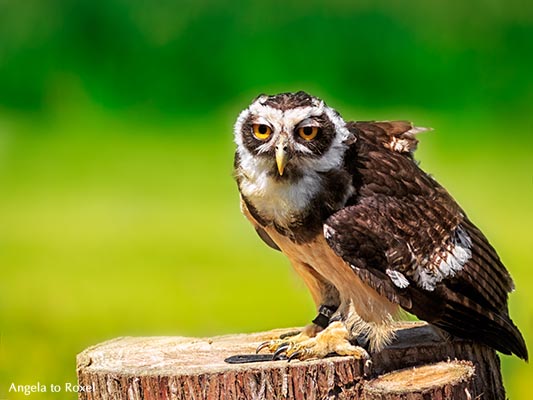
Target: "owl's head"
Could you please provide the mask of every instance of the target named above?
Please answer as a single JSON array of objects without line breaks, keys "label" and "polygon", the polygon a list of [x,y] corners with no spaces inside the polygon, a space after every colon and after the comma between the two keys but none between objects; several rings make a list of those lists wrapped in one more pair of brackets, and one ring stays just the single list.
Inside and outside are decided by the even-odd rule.
[{"label": "owl's head", "polygon": [[278,180],[293,180],[304,176],[309,172],[325,172],[340,166],[347,146],[346,142],[351,136],[344,121],[336,111],[326,105],[323,101],[304,92],[284,93],[270,96],[261,94],[239,115],[234,129],[235,139],[240,167],[247,173],[265,173]]}]

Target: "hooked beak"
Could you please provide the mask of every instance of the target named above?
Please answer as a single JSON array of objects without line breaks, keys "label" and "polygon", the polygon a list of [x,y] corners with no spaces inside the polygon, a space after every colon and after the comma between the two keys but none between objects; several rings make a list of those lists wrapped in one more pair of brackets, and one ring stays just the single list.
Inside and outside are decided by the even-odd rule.
[{"label": "hooked beak", "polygon": [[281,136],[276,146],[276,152],[275,154],[278,171],[280,176],[282,176],[286,165],[291,158],[289,153],[288,146],[288,140],[286,136]]}]

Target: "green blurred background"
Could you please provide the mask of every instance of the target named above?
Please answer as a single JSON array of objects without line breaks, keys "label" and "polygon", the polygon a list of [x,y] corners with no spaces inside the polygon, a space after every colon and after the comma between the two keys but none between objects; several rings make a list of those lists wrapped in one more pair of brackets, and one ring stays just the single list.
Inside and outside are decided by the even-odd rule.
[{"label": "green blurred background", "polygon": [[[114,337],[128,335],[211,335],[304,325],[315,315],[308,291],[290,269],[286,259],[262,244],[239,211],[237,190],[232,179],[232,125],[239,111],[260,92],[306,90],[325,99],[348,119],[407,119],[436,130],[423,135],[417,159],[449,190],[492,241],[516,281],[517,291],[510,296],[511,313],[533,351],[532,211],[533,197],[533,108],[533,7],[526,1],[350,1],[346,0],[245,3],[220,1],[136,1],[0,0],[0,399],[27,399],[23,394],[8,393],[9,384],[62,384],[75,381],[75,355],[86,347]],[[510,399],[528,398],[533,369],[516,358],[502,356],[505,383]],[[32,398],[75,398],[75,394],[32,394]]]}]

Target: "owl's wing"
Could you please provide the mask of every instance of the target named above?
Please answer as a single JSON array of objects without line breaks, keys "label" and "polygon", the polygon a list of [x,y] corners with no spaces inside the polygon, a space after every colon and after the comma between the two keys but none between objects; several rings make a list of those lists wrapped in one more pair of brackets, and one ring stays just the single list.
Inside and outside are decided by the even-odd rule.
[{"label": "owl's wing", "polygon": [[255,228],[256,232],[263,242],[271,248],[278,251],[282,251],[279,247],[270,236],[263,228],[256,224]]},{"label": "owl's wing", "polygon": [[416,149],[419,141],[416,136],[420,133],[431,130],[431,128],[421,127],[414,126],[411,122],[399,120],[400,121],[361,121],[349,123],[349,129],[355,129],[365,136],[366,138],[374,143],[399,153],[412,154]]},{"label": "owl's wing", "polygon": [[260,217],[256,210],[251,205],[246,202],[241,195],[240,204],[241,211],[254,226],[256,232],[263,242],[271,248],[278,251],[282,251],[266,231],[262,228],[258,222],[260,219]]},{"label": "owl's wing", "polygon": [[521,334],[508,316],[507,303],[508,294],[513,288],[512,280],[495,251],[481,232],[466,218],[452,199],[438,199],[424,196],[398,197],[377,194],[364,198],[355,205],[344,208],[330,217],[324,225],[324,234],[328,243],[337,254],[352,267],[353,271],[367,284],[391,301],[399,304],[406,310],[431,323],[459,336],[483,342],[506,354],[513,353],[527,360],[527,350]]}]

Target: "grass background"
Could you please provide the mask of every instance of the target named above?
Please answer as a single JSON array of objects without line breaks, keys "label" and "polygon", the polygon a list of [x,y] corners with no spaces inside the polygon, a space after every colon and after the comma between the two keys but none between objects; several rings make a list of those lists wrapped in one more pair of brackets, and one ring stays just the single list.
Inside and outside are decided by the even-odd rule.
[{"label": "grass background", "polygon": [[[0,399],[28,398],[8,391],[10,384],[61,384],[75,381],[75,355],[88,346],[121,335],[212,335],[305,324],[315,315],[311,299],[282,256],[263,245],[238,210],[238,194],[231,175],[233,151],[232,125],[239,111],[260,92],[306,90],[323,98],[348,119],[407,119],[436,130],[422,135],[417,158],[452,194],[493,243],[516,281],[517,291],[510,296],[510,313],[531,346],[533,336],[532,224],[533,184],[532,134],[533,66],[532,6],[520,1],[426,2],[300,2],[252,4],[221,2],[112,1],[0,2]],[[532,367],[513,357],[501,356],[505,383],[510,399],[528,398]],[[38,393],[30,398],[74,398],[75,394]]]}]

